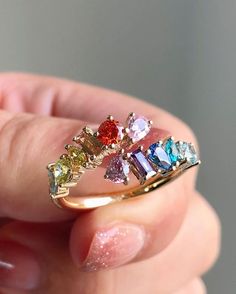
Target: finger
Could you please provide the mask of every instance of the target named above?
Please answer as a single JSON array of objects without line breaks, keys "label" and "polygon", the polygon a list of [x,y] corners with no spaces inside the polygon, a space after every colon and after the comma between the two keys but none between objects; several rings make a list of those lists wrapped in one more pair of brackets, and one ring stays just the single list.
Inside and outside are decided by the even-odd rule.
[{"label": "finger", "polygon": [[[184,218],[189,199],[193,193],[194,189],[194,181],[195,171],[190,171],[174,182],[148,194],[143,197],[131,199],[125,202],[116,203],[112,206],[102,207],[96,210],[81,216],[75,224],[72,231],[71,244],[71,250],[73,258],[78,265],[87,268],[87,270],[98,270],[104,267],[115,267],[130,261],[136,258],[147,258],[162,250],[166,247],[175,236],[179,229]],[[97,265],[97,262],[91,261],[91,257],[97,246],[103,246],[103,242],[108,242],[110,246],[117,247],[117,251],[122,255],[122,259],[110,261],[108,265],[100,258],[101,263]],[[130,252],[125,255],[121,253],[121,248],[118,248],[115,242],[119,242],[123,249],[130,248]],[[188,133],[188,129],[181,125],[182,133]],[[194,142],[194,136],[189,140]],[[86,230],[80,230],[86,226]],[[101,254],[98,250],[97,255]]]},{"label": "finger", "polygon": [[[74,135],[79,132],[86,122],[35,116],[28,114],[21,114],[15,115],[11,113],[2,111],[0,115],[0,125],[1,129],[0,140],[0,161],[2,165],[0,172],[2,187],[0,195],[0,207],[2,216],[12,217],[20,219],[41,221],[52,220],[60,220],[69,217],[68,214],[55,208],[48,200],[47,183],[46,175],[44,167],[47,163],[58,157],[63,151],[63,145],[69,142]],[[94,112],[99,117],[102,112],[113,110],[117,105],[117,98],[122,102],[117,111],[119,117],[123,116],[127,106],[152,117],[157,121],[161,118],[164,125],[164,117],[166,118],[165,123],[166,127],[175,125],[175,130],[172,134],[177,136],[180,132],[185,139],[194,142],[194,137],[187,127],[177,119],[155,107],[135,99],[127,97],[113,92],[112,98],[108,104],[103,110]],[[195,171],[190,171],[186,177],[186,185],[193,186],[195,175]],[[97,91],[98,95],[96,96],[103,100],[103,96],[108,97],[112,92],[104,90],[93,89],[94,93]],[[6,97],[12,93],[18,93],[18,88],[10,91],[6,85],[7,81],[2,86],[5,94],[1,97]],[[77,92],[79,96],[85,103],[85,96],[89,86],[86,86],[86,90]],[[85,187],[89,188],[86,180],[78,186],[83,193]],[[96,176],[92,179],[96,184]],[[30,84],[30,77],[27,82]],[[63,85],[63,80],[59,82]],[[4,90],[6,87],[8,91]]]},{"label": "finger", "polygon": [[180,120],[171,114],[151,104],[133,97],[117,92],[102,88],[52,77],[24,74],[9,74],[0,74],[0,107],[11,112],[29,112],[39,114],[44,114],[88,121],[95,123],[99,123],[111,112],[115,114],[117,119],[123,121],[126,117],[128,112],[133,111],[138,113],[145,109],[146,115],[152,119],[160,129],[165,129],[179,137],[183,136],[182,129],[184,125],[185,130],[186,140],[192,139],[193,143],[197,144],[196,140],[191,129]]},{"label": "finger", "polygon": [[[198,196],[192,198],[184,224],[174,241],[162,252],[158,255],[142,262],[132,264],[112,270],[99,272],[87,273],[79,271],[72,262],[67,249],[69,236],[68,235],[70,224],[33,224],[16,222],[8,225],[0,230],[0,240],[4,239],[13,242],[17,242],[27,247],[37,255],[43,275],[46,278],[38,289],[32,292],[33,294],[75,293],[75,292],[87,294],[94,293],[112,293],[112,289],[116,289],[116,294],[131,293],[141,294],[146,293],[172,293],[187,284],[197,276],[201,275],[210,268],[215,261],[219,251],[219,222],[215,213],[205,200]],[[16,276],[14,276],[14,284],[16,281]]]},{"label": "finger", "polygon": [[[91,220],[88,215],[81,216],[80,220],[75,223],[72,231],[71,240],[71,248],[72,256],[75,262],[82,270],[89,271],[98,271],[110,268],[115,268],[127,263],[140,261],[161,252],[171,241],[177,230],[176,222],[179,226],[180,219],[175,214],[178,209],[174,204],[169,203],[167,198],[166,201],[170,214],[166,215],[162,215],[163,204],[159,203],[154,210],[154,214],[152,211],[146,212],[144,203],[140,209],[137,202],[135,208],[128,208],[130,213],[125,220],[122,220],[124,212],[119,211],[119,207],[110,217],[110,225],[103,225],[100,229],[97,225],[101,223],[102,214],[101,216],[97,210],[89,214],[99,214],[97,218],[91,224]],[[97,229],[91,239],[89,238],[88,231],[91,225]],[[138,208],[143,211],[143,216],[141,212],[138,220],[135,219]],[[207,210],[203,211],[208,215],[209,213]],[[116,221],[119,217],[122,221]],[[87,226],[85,231],[85,222]],[[169,210],[172,206],[172,211]],[[190,243],[190,240],[185,241]],[[172,194],[171,200],[174,196]],[[123,210],[127,209],[125,206]]]},{"label": "finger", "polygon": [[181,289],[172,293],[173,294],[206,294],[206,287],[202,279],[198,278],[196,278],[190,282],[185,286]]},{"label": "finger", "polygon": [[[77,120],[62,119],[38,116],[22,113],[23,114],[14,115],[4,111],[0,111],[1,132],[0,133],[0,160],[1,164],[0,175],[1,180],[0,203],[0,216],[5,217],[39,221],[60,220],[71,217],[71,213],[60,210],[52,204],[48,195],[48,182],[46,169],[46,165],[50,162],[57,159],[64,152],[63,147],[66,143],[70,142],[72,137],[76,134],[80,132],[87,123]],[[96,180],[100,182],[105,170],[101,169],[97,174],[92,175],[88,173],[80,183],[78,193],[100,192],[96,185]],[[104,180],[104,185],[97,186],[103,191],[106,191],[106,187],[118,187],[116,186],[107,184]],[[92,177],[94,184],[88,188],[88,183]],[[158,131],[158,136],[162,136],[163,131]]]}]

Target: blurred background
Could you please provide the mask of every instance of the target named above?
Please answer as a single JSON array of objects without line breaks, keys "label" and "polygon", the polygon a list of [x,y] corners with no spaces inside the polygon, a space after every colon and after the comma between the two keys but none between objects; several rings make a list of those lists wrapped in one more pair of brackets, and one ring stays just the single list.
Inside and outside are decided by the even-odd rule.
[{"label": "blurred background", "polygon": [[235,175],[236,117],[236,0],[118,0],[102,0],[98,1],[86,0],[42,0],[38,1],[34,0],[0,0],[0,71],[27,71],[64,77],[99,85],[127,93],[147,100],[164,108],[185,120],[196,133],[200,142],[202,163],[198,184],[200,190],[215,208],[220,216],[223,226],[223,246],[221,256],[216,266],[204,277],[210,294],[234,294],[236,287],[236,220]]}]

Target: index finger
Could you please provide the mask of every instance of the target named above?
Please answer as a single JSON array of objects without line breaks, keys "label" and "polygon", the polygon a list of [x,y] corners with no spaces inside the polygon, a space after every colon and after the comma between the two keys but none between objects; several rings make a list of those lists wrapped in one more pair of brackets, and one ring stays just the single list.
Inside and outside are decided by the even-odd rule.
[{"label": "index finger", "polygon": [[[74,135],[89,121],[99,122],[111,112],[119,120],[123,120],[127,112],[134,111],[141,113],[150,118],[159,126],[166,129],[177,137],[182,137],[187,140],[193,141],[192,132],[180,121],[171,115],[160,109],[142,101],[112,91],[61,80],[49,78],[32,77],[28,76],[22,80],[16,78],[17,81],[21,81],[21,90],[18,94],[19,83],[13,81],[13,77],[1,77],[0,83],[3,105],[13,97],[17,96],[28,109],[32,108],[34,99],[43,103],[48,99],[53,102],[55,113],[63,115],[68,116],[77,117],[77,120],[45,117],[22,113],[17,115],[6,111],[0,111],[0,160],[1,164],[0,175],[1,182],[0,203],[0,211],[2,216],[34,221],[60,220],[72,217],[73,214],[60,210],[52,205],[48,196],[47,177],[45,166],[59,156],[63,151],[63,145],[69,142]],[[37,95],[33,97],[29,96],[34,92],[34,87],[38,88],[42,91],[36,91]],[[49,99],[48,92],[57,93],[58,94]],[[21,96],[23,92],[28,95]],[[82,121],[85,116],[87,121]],[[31,92],[27,93],[29,87]],[[71,94],[73,93],[73,100]]]}]

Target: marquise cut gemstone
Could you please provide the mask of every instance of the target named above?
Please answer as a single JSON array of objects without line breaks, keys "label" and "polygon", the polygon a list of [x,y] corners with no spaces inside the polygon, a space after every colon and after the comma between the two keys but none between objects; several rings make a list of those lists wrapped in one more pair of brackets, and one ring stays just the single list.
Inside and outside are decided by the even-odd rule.
[{"label": "marquise cut gemstone", "polygon": [[135,168],[137,172],[136,176],[140,179],[142,180],[143,179],[147,180],[152,177],[156,174],[156,172],[151,165],[145,156],[143,152],[139,149],[138,149],[131,153],[131,162]]},{"label": "marquise cut gemstone", "polygon": [[124,183],[126,180],[130,171],[129,164],[127,161],[122,158],[122,155],[115,155],[111,160],[107,168],[106,172],[105,177],[115,183]]},{"label": "marquise cut gemstone", "polygon": [[182,155],[183,159],[185,159],[192,164],[193,164],[197,163],[198,159],[198,157],[194,147],[192,144],[185,142],[177,142],[176,145],[178,149],[180,154]]},{"label": "marquise cut gemstone", "polygon": [[148,150],[149,150],[148,158],[156,165],[161,169],[166,171],[170,170],[172,166],[170,158],[166,152],[159,143],[155,143],[151,145]]},{"label": "marquise cut gemstone", "polygon": [[97,138],[102,144],[107,145],[114,144],[118,143],[118,142],[120,138],[120,130],[118,127],[118,121],[112,120],[106,120],[100,125],[98,129],[98,133],[99,133]]},{"label": "marquise cut gemstone", "polygon": [[134,141],[132,142],[137,142],[145,137],[149,132],[151,127],[149,122],[148,119],[142,116],[141,116],[133,115],[135,116],[131,116],[128,120],[128,127],[129,131],[128,136]]},{"label": "marquise cut gemstone", "polygon": [[166,152],[168,155],[170,159],[172,164],[175,164],[177,161],[182,159],[181,153],[179,152],[175,143],[173,139],[171,138],[169,138],[165,143],[165,147],[164,147]]}]

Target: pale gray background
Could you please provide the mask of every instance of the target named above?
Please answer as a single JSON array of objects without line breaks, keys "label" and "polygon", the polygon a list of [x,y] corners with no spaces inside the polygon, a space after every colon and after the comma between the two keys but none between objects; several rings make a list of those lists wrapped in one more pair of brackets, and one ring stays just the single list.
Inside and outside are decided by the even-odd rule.
[{"label": "pale gray background", "polygon": [[236,99],[236,0],[92,0],[39,0],[0,0],[0,71],[14,70],[35,72],[60,76],[97,84],[125,92],[148,100],[165,108],[183,118],[194,130],[200,140],[203,164],[200,171],[199,188],[217,210],[223,223],[223,248],[221,257],[217,265],[205,278],[210,294],[234,294],[236,290],[236,259],[235,212],[236,205],[235,194],[235,185],[236,121],[235,117]]}]

